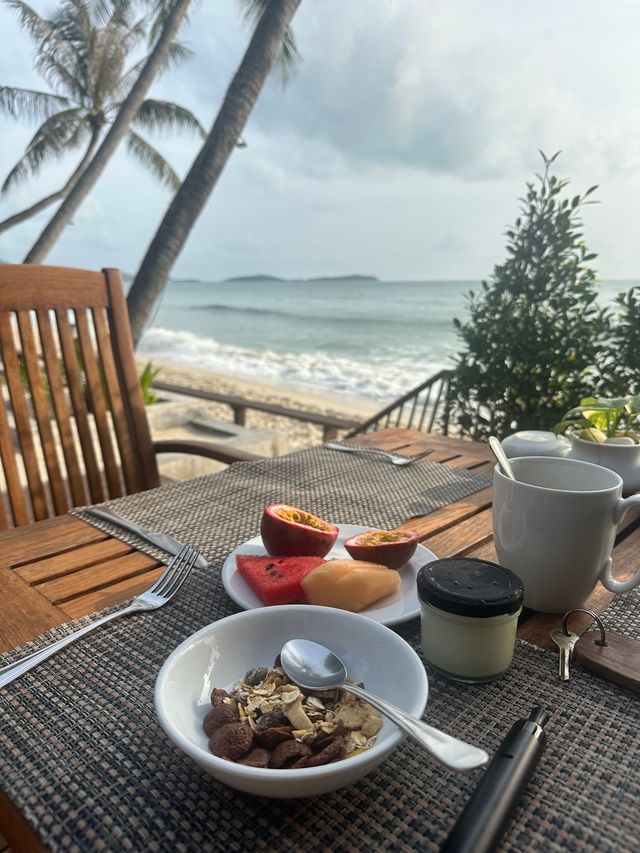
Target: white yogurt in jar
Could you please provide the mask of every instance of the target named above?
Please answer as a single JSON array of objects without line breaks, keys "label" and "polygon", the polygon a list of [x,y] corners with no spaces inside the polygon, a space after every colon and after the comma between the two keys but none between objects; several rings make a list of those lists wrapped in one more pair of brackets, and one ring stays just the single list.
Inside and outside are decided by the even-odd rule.
[{"label": "white yogurt in jar", "polygon": [[521,611],[524,588],[519,578],[510,570],[491,562],[469,558],[450,558],[430,563],[420,569],[417,580],[419,598],[421,606],[421,622],[423,653],[427,661],[444,674],[456,680],[471,681],[488,681],[497,678],[509,668],[513,656],[518,617]]}]

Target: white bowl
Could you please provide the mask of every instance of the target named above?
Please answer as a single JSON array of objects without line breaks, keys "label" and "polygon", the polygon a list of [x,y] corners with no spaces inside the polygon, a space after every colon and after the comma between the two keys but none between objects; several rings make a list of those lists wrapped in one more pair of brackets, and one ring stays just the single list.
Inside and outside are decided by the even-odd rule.
[{"label": "white bowl", "polygon": [[271,769],[248,767],[217,757],[209,751],[201,721],[210,708],[210,694],[214,687],[229,689],[251,667],[272,665],[285,641],[296,638],[310,639],[328,646],[343,659],[350,675],[370,690],[412,715],[421,716],[427,704],[428,682],[424,667],[419,657],[404,640],[388,628],[361,615],[331,608],[302,605],[286,605],[246,611],[217,621],[195,633],[172,652],[160,670],[155,687],[155,707],[161,726],[175,744],[215,778],[234,788],[261,796],[287,798],[306,797],[331,791],[354,783],[379,765],[403,738],[403,733],[386,719],[373,747],[353,757],[319,767],[300,769]]},{"label": "white bowl", "polygon": [[501,443],[504,451],[508,458],[531,456],[561,457],[567,455],[571,448],[571,442],[564,436],[557,436],[553,432],[536,430],[524,430],[512,434],[504,438]]}]

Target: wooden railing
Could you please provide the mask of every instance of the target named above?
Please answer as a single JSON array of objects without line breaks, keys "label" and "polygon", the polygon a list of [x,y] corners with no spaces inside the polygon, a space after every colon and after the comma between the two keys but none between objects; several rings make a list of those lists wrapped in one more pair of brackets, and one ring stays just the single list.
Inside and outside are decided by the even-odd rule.
[{"label": "wooden railing", "polygon": [[431,432],[437,423],[439,433],[447,435],[449,430],[448,413],[448,397],[452,370],[442,370],[424,382],[393,402],[369,419],[353,428],[345,437],[350,437],[391,427],[400,427],[416,429],[425,432]]},{"label": "wooden railing", "polygon": [[235,423],[244,426],[247,410],[254,410],[321,426],[323,430],[323,442],[335,439],[340,431],[353,430],[362,422],[359,420],[315,413],[304,410],[294,409],[233,395],[227,395],[183,386],[161,381],[153,381],[154,390],[173,393],[228,405],[232,409]]}]

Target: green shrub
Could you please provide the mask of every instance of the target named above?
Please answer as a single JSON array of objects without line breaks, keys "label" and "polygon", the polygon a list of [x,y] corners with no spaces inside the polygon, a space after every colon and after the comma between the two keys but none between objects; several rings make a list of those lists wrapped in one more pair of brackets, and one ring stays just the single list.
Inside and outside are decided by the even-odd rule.
[{"label": "green shrub", "polygon": [[621,293],[616,297],[617,315],[612,325],[604,373],[604,384],[607,394],[626,396],[640,394],[640,286],[635,286],[626,292]]},{"label": "green shrub", "polygon": [[568,182],[550,173],[557,154],[548,159],[543,153],[544,172],[527,185],[527,193],[521,201],[521,215],[507,232],[507,258],[481,286],[479,294],[469,293],[467,321],[453,320],[464,347],[458,356],[450,394],[450,423],[475,438],[483,439],[492,434],[502,437],[518,429],[551,429],[575,402],[594,393],[600,377],[596,367],[604,357],[610,313],[596,305],[596,272],[588,265],[596,256],[588,251],[582,239],[580,210],[596,187],[572,198],[563,197]]}]

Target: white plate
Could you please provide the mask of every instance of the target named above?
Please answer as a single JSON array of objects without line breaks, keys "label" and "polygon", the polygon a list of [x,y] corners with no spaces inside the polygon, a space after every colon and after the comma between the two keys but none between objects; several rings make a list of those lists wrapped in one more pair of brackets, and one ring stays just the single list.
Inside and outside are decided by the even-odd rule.
[{"label": "white plate", "polygon": [[[401,582],[400,589],[395,593],[382,599],[361,611],[361,614],[387,626],[398,624],[409,620],[419,615],[420,610],[416,587],[416,577],[419,570],[425,564],[437,559],[435,555],[419,544],[411,560],[400,569]],[[247,610],[265,606],[256,594],[237,571],[235,558],[237,554],[266,555],[267,551],[263,546],[261,537],[257,536],[237,547],[226,559],[222,569],[222,579],[225,590],[232,600],[243,609]],[[337,541],[325,559],[345,559],[350,557],[343,544],[346,539],[360,533],[366,532],[372,528],[358,525],[338,525],[339,533]]]}]

